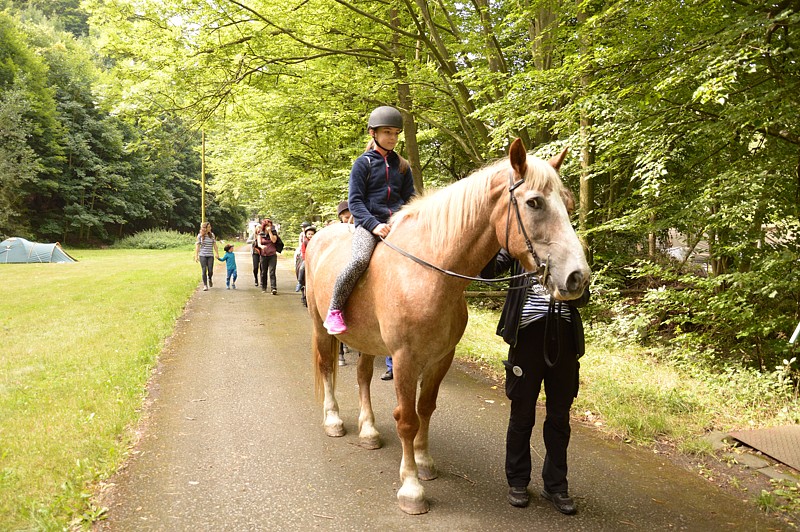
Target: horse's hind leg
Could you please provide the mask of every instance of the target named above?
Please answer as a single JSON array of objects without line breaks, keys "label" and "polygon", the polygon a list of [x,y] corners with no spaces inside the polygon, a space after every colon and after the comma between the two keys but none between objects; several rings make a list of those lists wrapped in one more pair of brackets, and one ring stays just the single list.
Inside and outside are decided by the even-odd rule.
[{"label": "horse's hind leg", "polygon": [[360,404],[359,423],[359,445],[367,449],[376,449],[380,448],[382,444],[379,432],[375,429],[375,418],[371,401],[371,380],[373,375],[374,363],[374,356],[361,353],[358,360],[357,367],[357,378],[359,389]]},{"label": "horse's hind leg", "polygon": [[334,394],[337,365],[335,361],[338,351],[338,339],[325,333],[321,333],[315,330],[313,334],[312,343],[315,356],[316,370],[315,375],[317,393],[321,387],[324,394],[323,402],[324,426],[325,433],[332,437],[340,437],[345,435],[345,430],[339,414],[339,408]]},{"label": "horse's hind leg", "polygon": [[414,452],[420,480],[434,480],[438,475],[434,461],[429,452],[429,430],[431,417],[436,407],[436,403],[441,382],[449,369],[455,353],[454,349],[443,359],[426,370],[423,374],[420,386],[420,395],[417,407],[420,423],[419,429],[414,440]]}]

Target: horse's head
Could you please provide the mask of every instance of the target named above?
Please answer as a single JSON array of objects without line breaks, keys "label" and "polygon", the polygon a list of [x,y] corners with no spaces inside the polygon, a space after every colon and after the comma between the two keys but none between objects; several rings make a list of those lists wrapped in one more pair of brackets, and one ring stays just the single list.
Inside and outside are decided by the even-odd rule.
[{"label": "horse's head", "polygon": [[589,282],[590,272],[582,246],[570,222],[565,201],[568,196],[559,176],[558,172],[567,150],[547,162],[527,154],[521,139],[517,139],[512,144],[509,151],[510,170],[506,177],[507,187],[506,199],[509,203],[502,220],[496,220],[497,233],[501,240],[501,244],[530,271],[545,273],[544,283],[552,295],[558,300],[571,300],[581,296]]}]

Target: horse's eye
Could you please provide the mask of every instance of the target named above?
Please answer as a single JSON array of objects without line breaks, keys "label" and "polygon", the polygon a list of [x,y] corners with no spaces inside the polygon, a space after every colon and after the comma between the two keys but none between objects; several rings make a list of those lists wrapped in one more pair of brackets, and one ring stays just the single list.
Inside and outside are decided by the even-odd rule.
[{"label": "horse's eye", "polygon": [[536,210],[540,209],[544,207],[544,202],[542,198],[538,196],[534,196],[536,197],[529,198],[526,203],[532,209]]}]

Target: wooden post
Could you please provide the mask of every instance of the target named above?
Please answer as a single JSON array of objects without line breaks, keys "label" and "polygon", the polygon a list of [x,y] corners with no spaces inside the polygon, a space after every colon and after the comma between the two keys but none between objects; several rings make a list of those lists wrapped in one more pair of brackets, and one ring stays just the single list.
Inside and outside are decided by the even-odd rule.
[{"label": "wooden post", "polygon": [[206,222],[205,211],[205,133],[202,129],[201,136],[202,139],[201,144],[201,222]]}]

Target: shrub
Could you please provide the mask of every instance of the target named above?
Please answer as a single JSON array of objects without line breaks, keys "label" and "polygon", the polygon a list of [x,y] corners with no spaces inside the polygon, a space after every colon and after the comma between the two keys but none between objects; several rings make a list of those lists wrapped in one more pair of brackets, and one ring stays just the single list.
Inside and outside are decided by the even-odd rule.
[{"label": "shrub", "polygon": [[194,235],[171,230],[146,230],[124,238],[116,242],[112,247],[118,249],[164,249],[185,247],[194,245],[195,241]]}]

